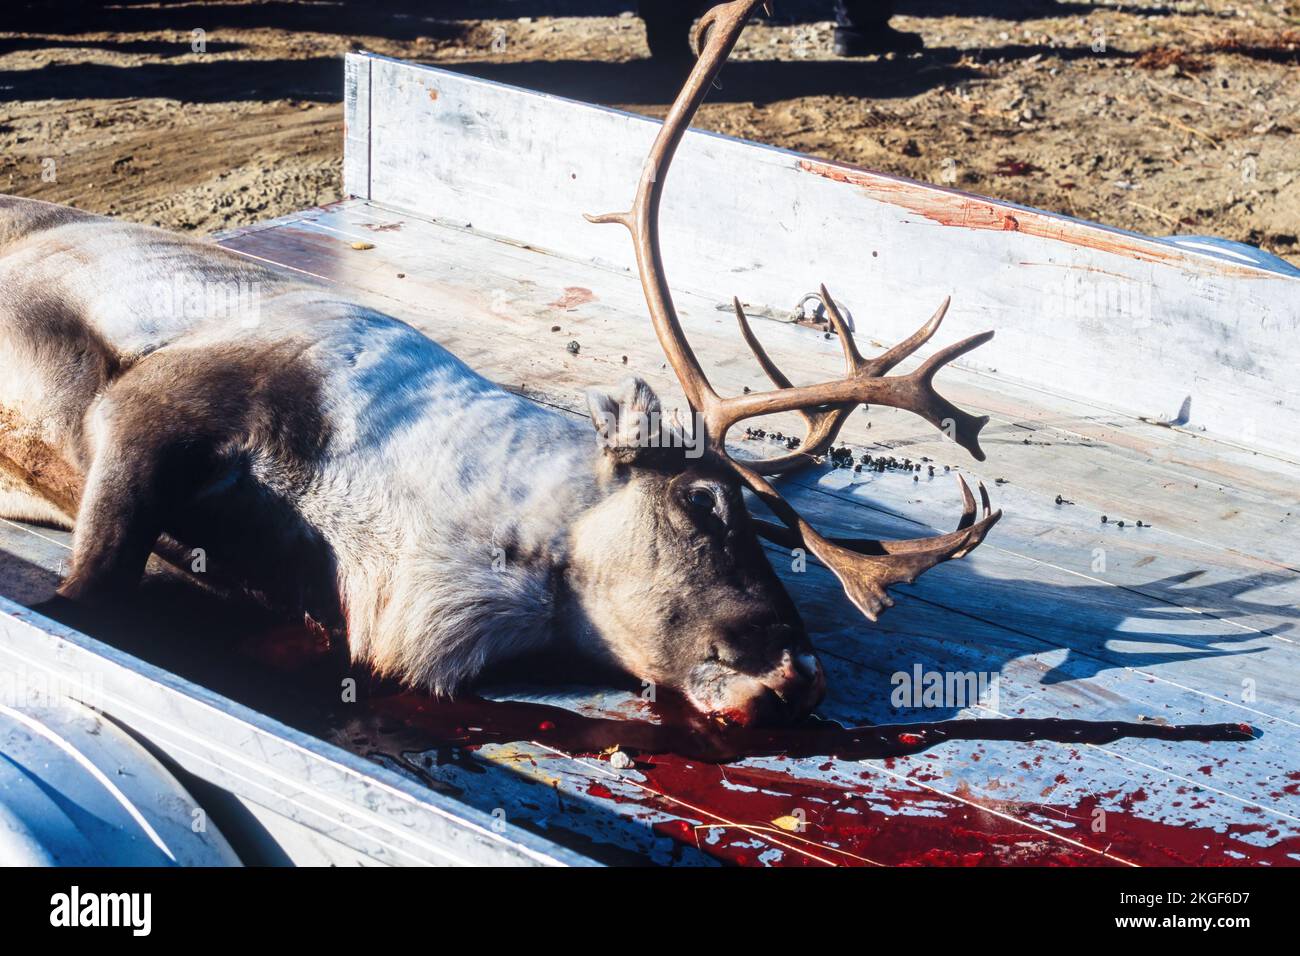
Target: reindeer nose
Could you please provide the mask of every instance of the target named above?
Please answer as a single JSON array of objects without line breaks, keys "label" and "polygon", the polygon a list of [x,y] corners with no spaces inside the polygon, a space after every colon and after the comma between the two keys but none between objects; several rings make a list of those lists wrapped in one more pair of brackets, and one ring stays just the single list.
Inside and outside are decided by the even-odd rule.
[{"label": "reindeer nose", "polygon": [[807,715],[821,702],[825,692],[825,677],[819,659],[809,651],[785,649],[782,653],[778,664],[772,671],[760,678],[761,682],[782,701],[790,718],[797,718]]}]

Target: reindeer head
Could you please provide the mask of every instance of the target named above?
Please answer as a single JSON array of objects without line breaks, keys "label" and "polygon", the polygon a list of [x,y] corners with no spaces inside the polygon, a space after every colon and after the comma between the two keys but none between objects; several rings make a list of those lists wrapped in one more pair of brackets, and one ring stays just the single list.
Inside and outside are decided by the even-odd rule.
[{"label": "reindeer head", "polygon": [[[659,404],[643,383],[633,383],[621,402],[599,395],[591,400],[598,431],[612,448],[608,468],[624,484],[590,515],[589,535],[603,546],[587,553],[589,582],[601,595],[589,612],[623,666],[643,676],[658,674],[705,709],[729,710],[745,721],[762,716],[764,692],[774,693],[800,713],[815,705],[823,682],[794,609],[759,548],[756,535],[808,551],[837,575],[851,601],[871,620],[893,603],[886,590],[979,545],[998,519],[981,484],[982,516],[967,485],[959,478],[964,507],[957,531],[929,538],[898,541],[825,538],[809,525],[763,476],[798,469],[826,451],[853,410],[865,402],[901,408],[927,419],[982,461],[978,435],[987,420],[959,409],[936,391],[932,379],[944,365],[989,340],[993,333],[979,334],[940,350],[909,375],[886,374],[931,339],[945,317],[947,302],[913,335],[873,360],[861,356],[847,324],[823,286],[821,295],[844,352],[846,372],[838,379],[796,388],[777,368],[757,340],[737,299],[734,306],[742,335],[776,389],[724,398],[714,390],[684,334],[664,271],[658,217],[669,169],[679,144],[747,22],[762,0],[734,0],[714,6],[699,20],[695,39],[701,55],[652,145],[630,211],[587,217],[593,223],[621,223],[632,235],[643,289],[656,335],[692,409],[700,456],[694,465],[642,447],[653,434],[630,422]],[[808,432],[798,453],[760,461],[736,461],[725,448],[728,429],[745,418],[796,411],[807,421]],[[780,525],[748,517],[740,488],[746,487],[782,521]],[[600,554],[620,554],[615,566],[599,567]]]},{"label": "reindeer head", "polygon": [[757,536],[736,474],[703,447],[691,431],[664,423],[659,399],[641,379],[630,379],[616,396],[593,390],[587,398],[601,451],[596,465],[599,499],[572,527],[568,580],[603,654],[634,676],[680,691],[701,711],[721,713],[742,724],[804,716],[820,701],[825,682],[797,609],[776,575]]}]

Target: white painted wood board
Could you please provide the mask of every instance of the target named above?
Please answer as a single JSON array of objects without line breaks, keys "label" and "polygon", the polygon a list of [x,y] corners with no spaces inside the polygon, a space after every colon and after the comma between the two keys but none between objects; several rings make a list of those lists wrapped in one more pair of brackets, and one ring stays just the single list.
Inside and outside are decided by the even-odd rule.
[{"label": "white painted wood board", "polygon": [[[707,133],[690,133],[670,174],[663,210],[665,260],[674,287],[724,303],[734,294],[759,308],[785,313],[823,280],[881,338],[898,339],[910,331],[911,314],[931,310],[946,294],[955,297],[949,332],[955,337],[995,328],[998,340],[964,359],[966,365],[1132,415],[1172,421],[1190,399],[1188,425],[1249,448],[1300,456],[1300,381],[1300,273],[1285,274],[1110,228]],[[349,55],[347,192],[437,220],[551,251],[559,256],[626,269],[632,265],[630,242],[618,227],[589,225],[581,214],[626,209],[657,123],[649,119],[379,56]]]}]

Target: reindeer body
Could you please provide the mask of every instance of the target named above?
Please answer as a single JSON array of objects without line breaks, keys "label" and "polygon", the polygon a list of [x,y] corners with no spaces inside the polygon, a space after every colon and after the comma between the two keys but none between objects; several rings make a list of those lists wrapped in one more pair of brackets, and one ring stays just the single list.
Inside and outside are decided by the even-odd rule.
[{"label": "reindeer body", "polygon": [[[558,639],[585,636],[580,608],[567,607],[564,576],[571,521],[598,499],[590,426],[505,392],[408,325],[207,243],[34,201],[4,198],[0,202],[0,451],[11,480],[8,511],[14,516],[78,521],[73,570],[63,592],[76,597],[132,585],[161,531],[277,603],[300,608],[324,626],[346,632],[354,658],[437,691],[453,692],[489,662]],[[239,307],[211,310],[213,288]]]},{"label": "reindeer body", "polygon": [[40,202],[0,196],[0,514],[73,526],[73,563],[60,594],[89,602],[128,599],[152,551],[184,569],[199,552],[223,580],[315,621],[347,646],[354,661],[438,694],[455,694],[491,663],[543,648],[592,659],[683,692],[700,710],[725,712],[744,722],[807,712],[820,698],[825,682],[798,614],[759,546],[735,478],[712,460],[692,462],[682,442],[661,441],[659,401],[645,383],[630,379],[619,396],[589,392],[590,424],[501,390],[406,323],[211,244]]}]

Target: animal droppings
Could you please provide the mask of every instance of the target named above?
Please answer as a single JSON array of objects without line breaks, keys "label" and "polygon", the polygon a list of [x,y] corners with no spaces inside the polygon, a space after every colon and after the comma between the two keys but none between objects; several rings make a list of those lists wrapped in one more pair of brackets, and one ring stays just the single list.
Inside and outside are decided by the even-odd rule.
[{"label": "animal droppings", "polygon": [[844,446],[837,448],[832,448],[829,453],[830,464],[834,468],[845,468],[850,467],[853,463],[853,453],[851,449]]}]

